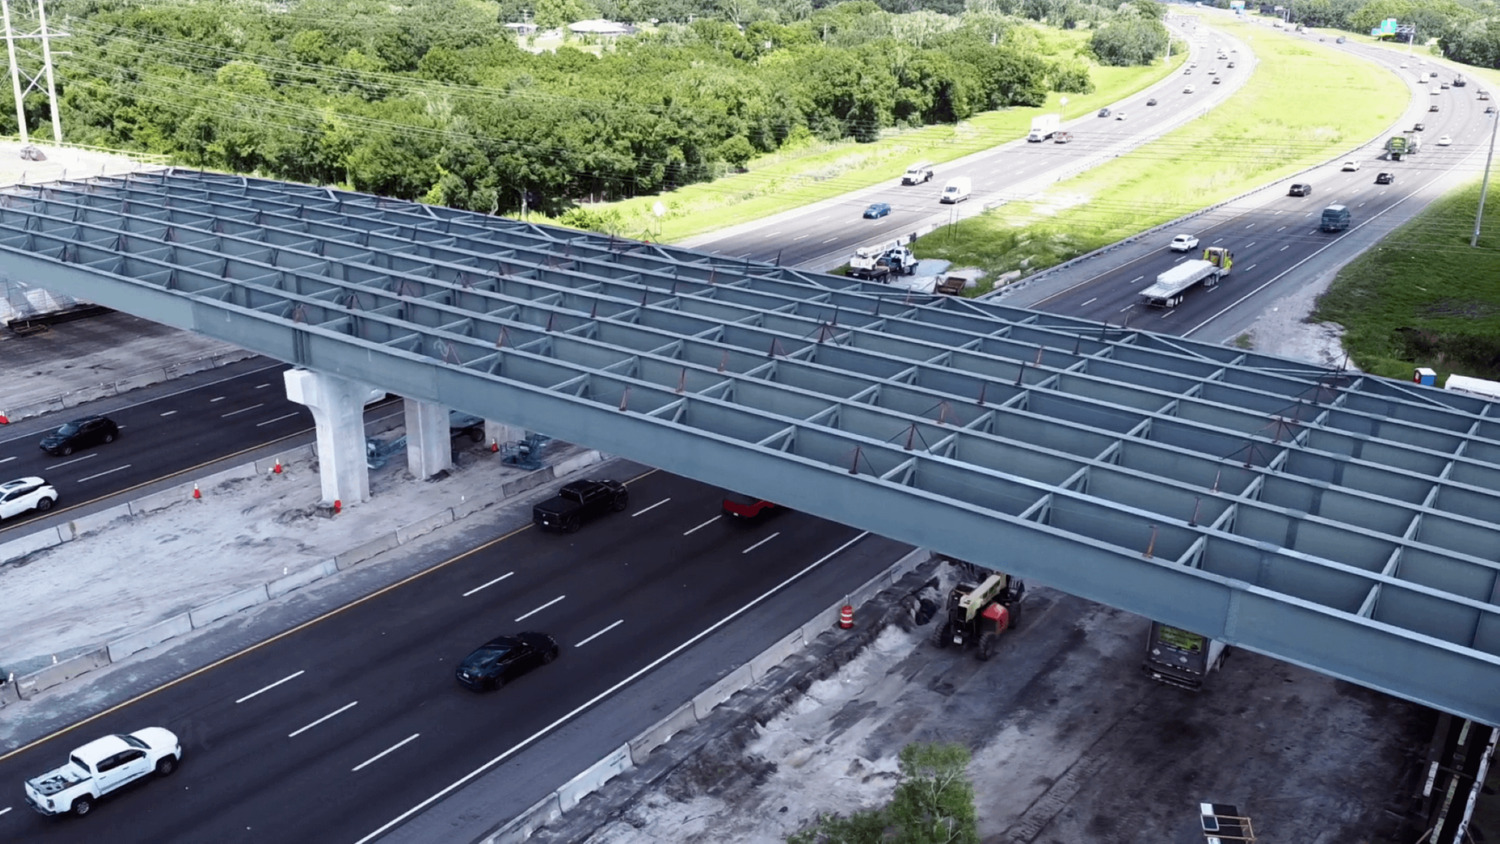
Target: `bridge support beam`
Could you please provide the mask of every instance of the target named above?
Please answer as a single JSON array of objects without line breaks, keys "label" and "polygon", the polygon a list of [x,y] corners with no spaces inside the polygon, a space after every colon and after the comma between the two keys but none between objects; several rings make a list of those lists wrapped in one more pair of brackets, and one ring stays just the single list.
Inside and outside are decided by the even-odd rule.
[{"label": "bridge support beam", "polygon": [[305,369],[289,369],[284,374],[288,398],[309,408],[315,420],[318,459],[321,479],[322,503],[331,507],[336,500],[346,507],[369,500],[370,494],[363,416],[363,409],[372,392],[370,385],[337,376]]},{"label": "bridge support beam", "polygon": [[427,479],[452,466],[452,443],[450,433],[450,411],[448,407],[410,398],[403,398],[408,469],[416,478]]}]

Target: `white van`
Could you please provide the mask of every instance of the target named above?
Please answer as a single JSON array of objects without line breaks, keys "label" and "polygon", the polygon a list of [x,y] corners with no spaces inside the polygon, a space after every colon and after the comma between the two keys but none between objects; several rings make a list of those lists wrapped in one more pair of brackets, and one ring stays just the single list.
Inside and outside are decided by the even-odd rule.
[{"label": "white van", "polygon": [[940,198],[941,203],[950,204],[959,202],[969,198],[972,188],[970,177],[956,177],[946,183]]}]

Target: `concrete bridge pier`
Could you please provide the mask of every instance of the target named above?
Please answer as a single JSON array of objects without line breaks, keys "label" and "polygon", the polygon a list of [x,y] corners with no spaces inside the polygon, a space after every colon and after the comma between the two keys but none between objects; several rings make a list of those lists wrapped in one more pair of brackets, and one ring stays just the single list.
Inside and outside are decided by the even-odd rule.
[{"label": "concrete bridge pier", "polygon": [[425,402],[410,398],[403,398],[408,469],[416,478],[427,479],[452,466],[452,444],[450,432],[450,409],[443,405]]},{"label": "concrete bridge pier", "polygon": [[316,436],[323,505],[332,506],[337,500],[345,507],[366,501],[370,496],[363,414],[364,405],[374,391],[369,385],[337,376],[305,369],[289,369],[284,374],[288,399],[309,407],[316,424]]}]

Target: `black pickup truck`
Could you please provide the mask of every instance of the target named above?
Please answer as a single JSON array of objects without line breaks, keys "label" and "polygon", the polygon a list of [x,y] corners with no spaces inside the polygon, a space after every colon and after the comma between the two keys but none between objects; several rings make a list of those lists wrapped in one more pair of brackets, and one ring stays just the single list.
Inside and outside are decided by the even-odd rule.
[{"label": "black pickup truck", "polygon": [[533,515],[534,524],[543,531],[553,530],[568,533],[575,531],[586,521],[609,511],[623,511],[628,505],[628,491],[621,482],[607,480],[581,480],[568,483],[561,488],[558,495],[534,506]]}]

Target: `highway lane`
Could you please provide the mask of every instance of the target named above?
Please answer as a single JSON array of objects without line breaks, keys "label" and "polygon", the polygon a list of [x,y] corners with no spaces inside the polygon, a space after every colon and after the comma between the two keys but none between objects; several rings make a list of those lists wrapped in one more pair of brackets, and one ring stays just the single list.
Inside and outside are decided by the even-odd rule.
[{"label": "highway lane", "polygon": [[[855,537],[857,532],[793,512],[751,526],[718,518],[718,491],[683,479],[653,472],[632,483],[632,507],[566,537],[526,529],[114,711],[86,725],[0,760],[0,781],[15,783],[62,763],[71,747],[98,735],[157,723],[178,732],[185,744],[185,764],[171,779],[147,783],[100,805],[88,819],[38,817],[20,801],[17,787],[0,809],[0,840],[97,841],[104,828],[117,841],[353,841],[531,736]],[[564,650],[559,660],[493,694],[474,694],[457,685],[452,675],[457,660],[494,634],[536,628],[555,635]],[[896,546],[868,537],[857,546],[879,546],[881,554],[839,554],[824,565],[848,569],[818,590],[793,588],[777,597],[791,617],[804,619],[887,564]],[[517,813],[558,783],[494,797],[494,816]],[[768,645],[787,630],[758,630]],[[523,752],[507,763],[524,771],[529,760]]]},{"label": "highway lane", "polygon": [[[51,514],[28,514],[0,524],[0,535],[38,518],[56,518],[59,512],[143,486],[273,442],[312,431],[312,417],[305,407],[287,400],[282,375],[287,365],[259,359],[253,367],[201,383],[184,384],[168,393],[146,397],[109,399],[4,426],[0,445],[0,477],[42,476],[58,490],[59,497]],[[120,424],[120,436],[115,442],[82,449],[66,457],[49,455],[37,446],[42,434],[67,420],[101,412]]]},{"label": "highway lane", "polygon": [[[899,178],[794,212],[687,241],[694,248],[725,256],[793,265],[819,265],[851,255],[858,246],[885,242],[929,224],[940,224],[980,213],[985,203],[1013,199],[1142,145],[1165,129],[1223,101],[1247,78],[1254,65],[1249,48],[1233,38],[1199,29],[1191,41],[1198,66],[1190,76],[1173,75],[1152,88],[1111,105],[1111,117],[1083,117],[1063,125],[1076,139],[1068,143],[1014,141],[938,166],[936,178],[924,185],[902,186]],[[957,205],[941,205],[938,200],[946,180],[967,175],[973,182],[973,198]],[[863,209],[873,202],[889,202],[892,212],[878,220],[862,220]],[[1234,50],[1235,69],[1215,59],[1212,43]],[[1213,86],[1211,67],[1226,83]],[[1159,104],[1150,108],[1144,104],[1154,97]],[[1123,111],[1126,119],[1114,119]]]},{"label": "highway lane", "polygon": [[[1433,195],[1432,186],[1455,168],[1480,172],[1492,124],[1474,85],[1442,91],[1433,80],[1438,95],[1429,95],[1428,86],[1413,84],[1414,102],[1398,129],[1424,124],[1422,151],[1397,162],[1383,158],[1383,138],[1333,162],[1283,180],[1265,190],[1261,198],[1215,217],[1211,225],[1191,220],[1155,236],[1160,242],[1160,251],[1109,265],[1079,283],[1028,304],[1037,309],[1170,334],[1190,335],[1239,304],[1250,301],[1252,309],[1268,307],[1300,279],[1293,269],[1399,203]],[[1214,288],[1194,288],[1175,309],[1146,307],[1138,295],[1164,271],[1185,260],[1201,257],[1201,249],[1210,246],[1228,246],[1236,257],[1231,275]],[[1351,230],[1334,233],[1321,232],[1319,226],[1322,210],[1332,204],[1344,204],[1351,212]],[[1196,234],[1201,244],[1193,253],[1173,253],[1166,248],[1173,234]],[[1414,83],[1417,67],[1401,68],[1399,58],[1380,53],[1379,58],[1393,71]],[[1288,183],[1311,183],[1311,197],[1286,196]],[[1392,172],[1395,181],[1389,185],[1374,184],[1378,172]],[[1436,141],[1444,134],[1451,136],[1453,144],[1440,147]],[[1360,169],[1345,172],[1344,160],[1356,161]],[[1437,102],[1438,112],[1426,110]]]}]

